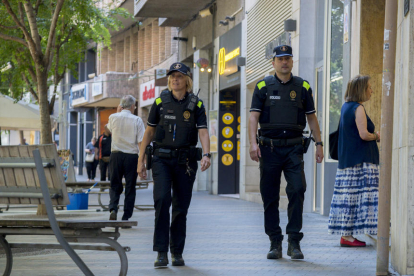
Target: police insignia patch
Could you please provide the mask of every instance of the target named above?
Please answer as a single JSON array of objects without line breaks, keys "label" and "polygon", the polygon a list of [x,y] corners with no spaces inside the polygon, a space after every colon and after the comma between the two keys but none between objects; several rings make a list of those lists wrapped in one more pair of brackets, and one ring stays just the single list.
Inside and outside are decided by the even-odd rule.
[{"label": "police insignia patch", "polygon": [[296,92],[292,90],[290,93],[290,95],[291,99],[295,99],[296,97]]},{"label": "police insignia patch", "polygon": [[280,47],[280,50],[285,52],[286,51],[289,49],[285,46],[281,46],[283,47]]},{"label": "police insignia patch", "polygon": [[186,120],[190,118],[190,112],[189,111],[185,111],[183,114],[183,116]]},{"label": "police insignia patch", "polygon": [[180,69],[181,68],[181,64],[176,64],[174,67],[174,69]]}]

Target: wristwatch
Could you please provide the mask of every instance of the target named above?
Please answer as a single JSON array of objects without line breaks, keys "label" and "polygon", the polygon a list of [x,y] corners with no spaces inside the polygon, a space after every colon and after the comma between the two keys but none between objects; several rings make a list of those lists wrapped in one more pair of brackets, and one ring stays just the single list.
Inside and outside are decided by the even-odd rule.
[{"label": "wristwatch", "polygon": [[323,148],[323,143],[321,140],[320,142],[316,142],[315,145],[316,146],[321,145]]},{"label": "wristwatch", "polygon": [[204,155],[203,153],[203,158],[205,156],[209,158],[211,158],[211,153],[205,153]]}]

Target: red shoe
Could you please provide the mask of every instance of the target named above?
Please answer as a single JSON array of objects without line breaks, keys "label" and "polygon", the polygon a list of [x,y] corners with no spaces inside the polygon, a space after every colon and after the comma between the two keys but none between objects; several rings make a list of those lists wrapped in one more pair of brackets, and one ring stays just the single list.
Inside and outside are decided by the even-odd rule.
[{"label": "red shoe", "polygon": [[353,242],[351,242],[349,241],[344,239],[341,237],[340,243],[341,247],[365,247],[366,245],[366,243],[362,241],[360,241],[356,239],[355,238]]}]

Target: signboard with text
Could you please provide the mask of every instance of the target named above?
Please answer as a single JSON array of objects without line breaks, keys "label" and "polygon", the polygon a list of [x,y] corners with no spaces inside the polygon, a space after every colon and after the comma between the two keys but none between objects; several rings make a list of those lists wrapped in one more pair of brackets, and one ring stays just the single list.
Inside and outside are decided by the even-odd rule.
[{"label": "signboard with text", "polygon": [[220,90],[238,85],[240,84],[240,75],[239,68],[237,65],[237,58],[241,56],[242,51],[241,46],[241,24],[239,24],[230,30],[220,37],[219,44],[219,50],[217,64],[218,64],[219,78],[219,84]]},{"label": "signboard with text", "polygon": [[156,98],[159,97],[159,93],[160,87],[156,86],[155,85],[155,80],[152,80],[147,82],[140,85],[140,107],[144,107],[147,106],[152,105]]},{"label": "signboard with text", "polygon": [[84,103],[88,102],[88,85],[84,83],[82,84],[77,84],[72,86],[70,91],[71,99],[71,105],[74,106]]}]

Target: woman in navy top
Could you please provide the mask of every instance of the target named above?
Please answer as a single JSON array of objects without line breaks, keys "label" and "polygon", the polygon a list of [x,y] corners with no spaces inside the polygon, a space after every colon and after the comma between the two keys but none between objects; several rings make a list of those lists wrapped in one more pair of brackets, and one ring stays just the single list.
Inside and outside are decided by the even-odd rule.
[{"label": "woman in navy top", "polygon": [[341,235],[340,245],[346,247],[364,247],[366,243],[354,238],[353,235],[368,234],[377,235],[378,204],[379,162],[379,153],[377,143],[380,139],[380,133],[375,131],[375,126],[366,113],[363,103],[367,101],[371,98],[373,91],[371,87],[369,76],[355,76],[348,84],[345,96],[345,103],[342,107],[339,127],[338,156],[339,160],[329,218],[329,233]]}]

